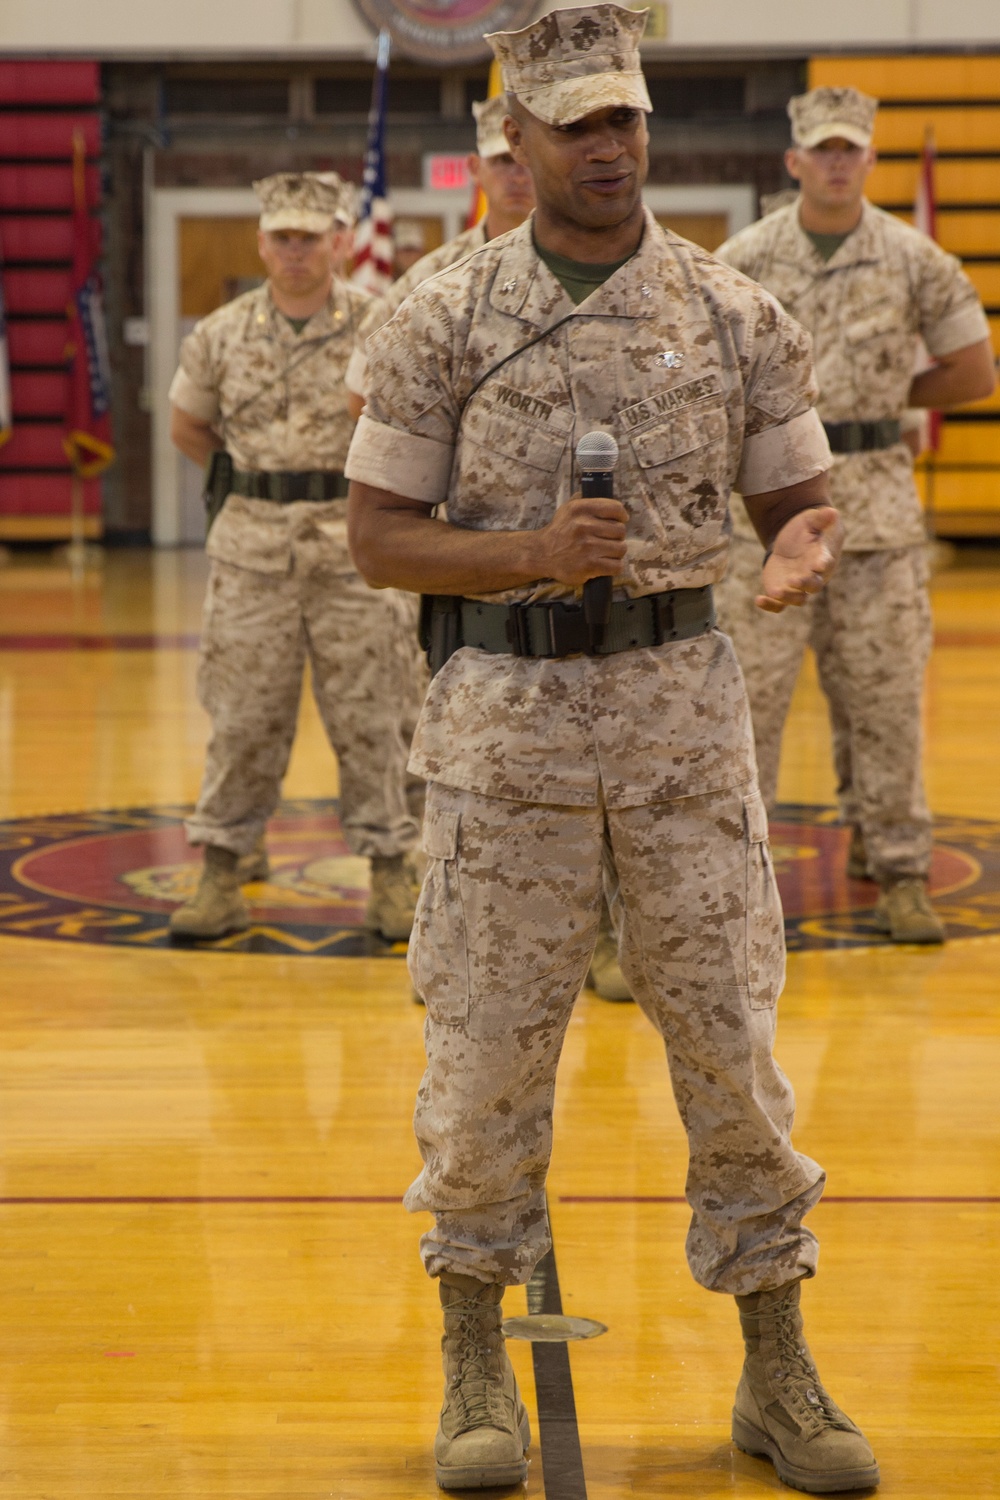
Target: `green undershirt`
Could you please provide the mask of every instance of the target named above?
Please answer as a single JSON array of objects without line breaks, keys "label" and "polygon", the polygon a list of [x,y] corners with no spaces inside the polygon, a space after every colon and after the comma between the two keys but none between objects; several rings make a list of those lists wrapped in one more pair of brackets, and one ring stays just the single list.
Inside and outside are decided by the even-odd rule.
[{"label": "green undershirt", "polygon": [[534,240],[534,247],[539,257],[559,282],[575,305],[579,305],[631,259],[634,252],[612,263],[598,264],[581,262],[558,255],[542,247]]},{"label": "green undershirt", "polygon": [[853,231],[841,234],[824,234],[805,231],[808,237],[825,263],[828,262]]},{"label": "green undershirt", "polygon": [[286,314],[281,314],[292,327],[297,336],[299,335],[309,320],[308,316],[304,318],[294,318]]}]

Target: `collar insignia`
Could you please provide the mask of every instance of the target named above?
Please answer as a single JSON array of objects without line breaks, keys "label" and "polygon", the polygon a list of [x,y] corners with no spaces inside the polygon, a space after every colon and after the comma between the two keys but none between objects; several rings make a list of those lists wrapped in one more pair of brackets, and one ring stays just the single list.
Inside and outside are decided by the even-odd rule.
[{"label": "collar insignia", "polygon": [[670,349],[662,352],[654,359],[654,364],[667,369],[675,369],[681,367],[684,362],[684,353]]}]

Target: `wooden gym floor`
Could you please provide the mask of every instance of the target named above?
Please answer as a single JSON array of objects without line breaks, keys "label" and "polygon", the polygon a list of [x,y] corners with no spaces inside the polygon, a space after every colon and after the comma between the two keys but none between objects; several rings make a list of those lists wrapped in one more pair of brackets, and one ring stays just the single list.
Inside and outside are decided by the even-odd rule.
[{"label": "wooden gym floor", "polygon": [[[411,1002],[402,958],[189,951],[73,940],[73,923],[16,914],[24,894],[0,890],[0,1492],[14,1500],[164,1496],[232,1500],[411,1500],[436,1494],[430,1452],[439,1401],[437,1297],[416,1259],[419,1226],[397,1204],[418,1163],[408,1121],[422,1064],[421,1013]],[[1000,1063],[999,889],[979,898],[980,931],[937,950],[820,947],[791,954],[778,1051],[798,1090],[797,1145],[826,1164],[829,1194],[811,1219],[822,1241],[821,1273],[805,1292],[808,1331],[826,1383],[874,1440],[887,1498],[976,1500],[1000,1494],[1000,1156],[997,1133]],[[607,1324],[604,1336],[569,1346],[584,1477],[543,1472],[536,1444],[526,1495],[550,1500],[757,1497],[782,1489],[769,1466],[732,1450],[727,1421],[741,1354],[734,1306],[695,1287],[684,1266],[684,1151],[659,1044],[636,1010],[583,995],[562,1061],[550,1201],[563,1310]],[[0,809],[7,845],[51,815],[188,803],[198,790],[205,725],[193,692],[203,561],[196,553],[118,553],[81,579],[29,557],[0,572]],[[1000,571],[968,555],[934,581],[938,637],[928,695],[928,788],[937,815],[1000,824]],[[833,791],[823,713],[811,671],[797,694],[781,792],[788,801],[830,805]],[[301,800],[334,796],[336,774],[308,699],[285,793]],[[536,1400],[529,1344],[510,1345],[532,1411]],[[507,1314],[525,1312],[523,1289],[507,1296]]]}]

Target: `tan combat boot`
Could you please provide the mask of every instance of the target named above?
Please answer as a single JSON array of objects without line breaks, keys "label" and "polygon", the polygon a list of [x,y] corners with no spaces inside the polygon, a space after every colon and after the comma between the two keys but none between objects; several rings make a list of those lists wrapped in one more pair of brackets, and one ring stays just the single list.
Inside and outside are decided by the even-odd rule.
[{"label": "tan combat boot", "polygon": [[931,906],[927,893],[926,881],[919,878],[903,878],[883,888],[875,908],[874,921],[879,930],[888,933],[892,941],[898,943],[935,944],[945,942],[944,926]]},{"label": "tan combat boot", "polygon": [[879,1470],[868,1442],[852,1421],[837,1407],[821,1383],[804,1338],[799,1303],[800,1282],[736,1298],[747,1353],[732,1415],[733,1442],[746,1453],[770,1458],[780,1479],[787,1485],[816,1495],[872,1487],[879,1483]]},{"label": "tan combat boot", "polygon": [[418,891],[413,867],[409,859],[402,855],[386,857],[372,857],[370,861],[371,875],[370,892],[365,921],[366,928],[380,933],[388,941],[402,941],[410,936],[414,917]]},{"label": "tan combat boot", "polygon": [[437,1484],[446,1489],[483,1489],[517,1485],[526,1478],[528,1465],[525,1455],[530,1442],[530,1425],[504,1345],[501,1304],[504,1287],[450,1271],[441,1276],[439,1289],[446,1327],[442,1340],[445,1392],[435,1450]]},{"label": "tan combat boot", "polygon": [[250,852],[239,857],[237,868],[237,876],[240,885],[266,881],[270,874],[270,865],[264,837],[262,834]]},{"label": "tan combat boot", "polygon": [[238,871],[239,858],[233,851],[206,844],[201,875],[195,895],[173,913],[169,923],[171,935],[176,937],[208,939],[220,937],[230,932],[242,930],[250,926],[250,917],[240,889]]},{"label": "tan combat boot", "polygon": [[612,926],[610,916],[606,902],[602,902],[602,911],[596,944],[586,985],[607,1001],[628,1002],[634,999],[619,965],[617,937]]},{"label": "tan combat boot", "polygon": [[852,825],[847,857],[846,872],[849,879],[866,880],[871,878],[869,873],[867,852],[862,829],[856,825]]}]

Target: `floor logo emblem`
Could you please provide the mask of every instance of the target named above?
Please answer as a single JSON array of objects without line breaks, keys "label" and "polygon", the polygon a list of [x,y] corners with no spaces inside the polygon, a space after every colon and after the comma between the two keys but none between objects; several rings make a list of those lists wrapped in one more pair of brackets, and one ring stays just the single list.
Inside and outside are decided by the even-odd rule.
[{"label": "floor logo emblem", "polygon": [[[182,824],[187,807],[167,806],[12,820],[0,824],[0,935],[155,949],[169,947],[168,914],[192,891],[199,869],[199,856],[186,845]],[[284,802],[267,829],[272,872],[269,881],[246,888],[254,922],[249,932],[196,946],[209,951],[318,956],[401,956],[406,945],[381,943],[362,928],[367,892],[367,862],[353,856],[346,844],[333,799]],[[845,872],[847,833],[830,809],[805,805],[781,806],[771,826],[771,843],[784,905],[789,949],[858,947],[884,942],[871,920],[878,890],[870,881],[848,881]],[[952,939],[1000,932],[1000,824],[951,817],[937,823],[930,891]]]}]

